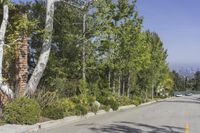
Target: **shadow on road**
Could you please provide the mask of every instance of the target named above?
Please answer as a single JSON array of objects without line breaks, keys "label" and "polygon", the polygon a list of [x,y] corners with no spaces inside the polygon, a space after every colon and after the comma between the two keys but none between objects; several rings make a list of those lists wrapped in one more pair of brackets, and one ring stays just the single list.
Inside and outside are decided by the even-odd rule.
[{"label": "shadow on road", "polygon": [[112,124],[104,126],[100,128],[95,128],[93,127],[89,129],[93,131],[95,132],[108,133],[182,133],[184,132],[184,128],[177,127],[171,126],[161,126],[159,127],[146,124],[131,122],[122,121],[118,122],[115,122],[115,124]]},{"label": "shadow on road", "polygon": [[200,101],[200,98],[196,98],[196,100]]}]

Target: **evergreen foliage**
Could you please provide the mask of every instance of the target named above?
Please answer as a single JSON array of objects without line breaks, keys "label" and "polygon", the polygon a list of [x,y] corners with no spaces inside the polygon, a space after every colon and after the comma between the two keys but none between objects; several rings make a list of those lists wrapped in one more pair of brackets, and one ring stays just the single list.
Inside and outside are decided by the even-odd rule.
[{"label": "evergreen foliage", "polygon": [[3,112],[3,116],[6,122],[13,124],[34,124],[38,122],[39,122],[41,110],[39,105],[35,100],[27,98],[23,97],[25,98],[22,98],[16,99],[11,102],[7,104]]},{"label": "evergreen foliage", "polygon": [[[95,100],[101,103],[100,108],[117,110],[120,105],[125,105],[134,104],[138,105],[154,97],[154,95],[158,97],[168,96],[172,93],[173,89],[180,90],[183,81],[176,72],[170,72],[168,64],[166,60],[167,56],[167,52],[161,39],[158,34],[150,31],[142,31],[144,17],[140,16],[136,8],[136,0],[98,0],[82,9],[69,5],[64,2],[55,2],[54,26],[52,38],[52,48],[48,63],[38,87],[38,91],[34,97],[39,103],[41,107],[43,116],[53,119],[59,119],[71,114],[84,115],[91,110],[96,113],[98,109],[94,104]],[[10,86],[15,90],[15,80],[13,80],[15,76],[15,48],[17,44],[15,40],[19,38],[22,33],[26,35],[29,41],[29,79],[32,74],[38,60],[42,46],[44,35],[46,4],[45,0],[34,0],[33,2],[23,3],[12,3],[12,5],[6,37],[6,43],[10,46],[5,51],[3,72]],[[10,112],[18,109],[21,101],[17,99],[17,103],[12,102],[6,107],[5,114],[6,120],[11,123],[20,123],[31,124],[37,121],[38,117],[33,120],[20,120],[20,118],[14,119]],[[19,16],[19,12],[25,12],[28,16],[26,20]],[[86,70],[86,79],[83,79],[83,66]],[[86,25],[83,24],[83,18],[86,14]],[[198,82],[200,76],[198,73],[195,76]],[[87,28],[83,34],[83,25]],[[199,88],[199,84],[195,83],[195,88]]]}]

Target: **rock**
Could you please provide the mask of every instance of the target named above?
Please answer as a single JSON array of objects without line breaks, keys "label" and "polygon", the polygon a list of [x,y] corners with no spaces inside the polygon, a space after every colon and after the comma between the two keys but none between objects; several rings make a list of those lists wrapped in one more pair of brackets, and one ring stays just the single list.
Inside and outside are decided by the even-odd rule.
[{"label": "rock", "polygon": [[99,108],[100,108],[101,104],[97,101],[95,101],[94,104],[96,106]]},{"label": "rock", "polygon": [[111,108],[110,107],[109,112],[113,112],[113,109]]}]

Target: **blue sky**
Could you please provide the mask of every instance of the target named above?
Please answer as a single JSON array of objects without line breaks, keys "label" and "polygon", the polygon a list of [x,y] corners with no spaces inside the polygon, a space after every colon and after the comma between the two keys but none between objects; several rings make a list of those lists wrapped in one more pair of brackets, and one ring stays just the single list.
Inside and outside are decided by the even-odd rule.
[{"label": "blue sky", "polygon": [[168,60],[170,64],[200,64],[200,0],[138,0],[137,7],[139,11],[140,15],[144,16],[144,29],[149,29],[158,33],[163,41],[165,47],[168,51],[168,56],[169,54]]}]

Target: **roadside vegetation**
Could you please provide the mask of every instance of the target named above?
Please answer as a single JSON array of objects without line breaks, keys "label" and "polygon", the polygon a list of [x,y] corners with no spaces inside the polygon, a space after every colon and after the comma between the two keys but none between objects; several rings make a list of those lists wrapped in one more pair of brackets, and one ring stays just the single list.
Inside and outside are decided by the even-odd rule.
[{"label": "roadside vegetation", "polygon": [[146,102],[155,98],[165,98],[171,95],[174,82],[166,60],[167,56],[167,51],[163,46],[162,40],[157,33],[149,31],[142,31],[142,24],[144,19],[136,9],[136,1],[134,0],[130,3],[129,0],[117,0],[115,3],[110,0],[97,0],[81,9],[63,2],[52,3],[55,5],[55,13],[51,14],[53,10],[51,5],[53,0],[35,0],[27,3],[15,3],[8,1],[1,1],[1,21],[3,16],[3,6],[8,4],[9,10],[9,22],[6,29],[5,40],[3,51],[3,61],[0,93],[2,113],[0,124],[5,122],[15,124],[33,124],[46,119],[60,119],[67,116],[78,115],[85,115],[89,112],[95,113],[99,110],[117,110],[119,106],[131,105],[132,104],[137,105]]},{"label": "roadside vegetation", "polygon": [[175,71],[172,71],[172,77],[174,82],[173,89],[174,87],[174,91],[195,91],[193,92],[197,91],[196,92],[200,91],[200,71],[196,71],[194,74],[188,75],[184,75],[186,76],[181,75]]}]

